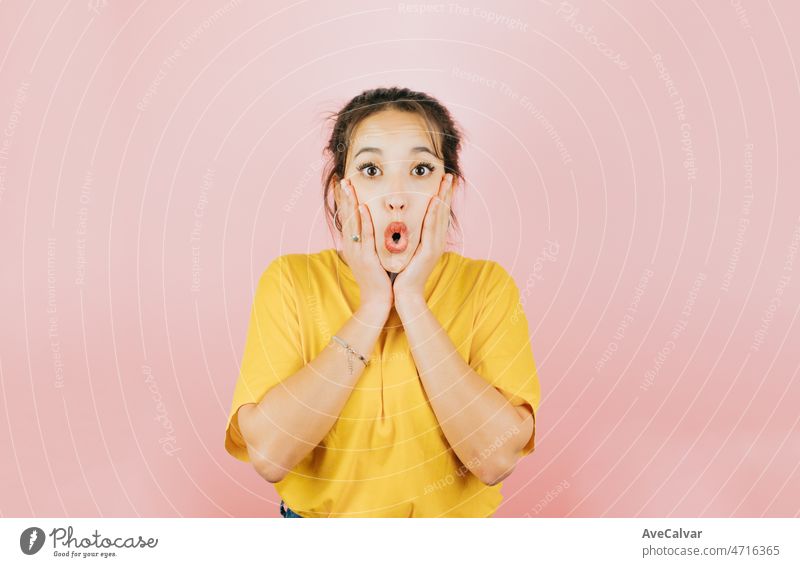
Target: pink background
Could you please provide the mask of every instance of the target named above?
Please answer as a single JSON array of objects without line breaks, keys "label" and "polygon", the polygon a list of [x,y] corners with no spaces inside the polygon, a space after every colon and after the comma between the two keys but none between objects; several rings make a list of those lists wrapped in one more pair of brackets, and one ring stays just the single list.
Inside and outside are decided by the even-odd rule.
[{"label": "pink background", "polygon": [[0,515],[5,516],[276,516],[278,498],[272,486],[224,451],[223,436],[256,280],[271,259],[283,253],[315,251],[334,246],[321,213],[320,158],[327,131],[324,116],[367,87],[399,85],[429,92],[446,104],[468,133],[462,159],[469,185],[454,205],[465,229],[458,252],[499,261],[513,274],[521,290],[542,386],[536,449],[504,483],[500,516],[797,516],[800,499],[799,415],[800,210],[798,8],[792,0],[756,2],[467,2],[413,5],[394,2],[150,2],[16,2],[0,3],[0,332],[0,380],[4,426],[0,430]]}]

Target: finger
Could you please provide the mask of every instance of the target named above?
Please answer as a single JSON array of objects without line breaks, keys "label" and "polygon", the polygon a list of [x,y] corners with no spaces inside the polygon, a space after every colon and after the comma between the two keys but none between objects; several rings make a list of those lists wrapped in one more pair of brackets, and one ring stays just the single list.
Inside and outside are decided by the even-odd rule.
[{"label": "finger", "polygon": [[439,188],[435,195],[431,199],[428,214],[430,214],[432,218],[432,224],[438,225],[442,220],[442,205],[444,202],[445,196],[447,192],[447,175],[445,175],[439,183]]},{"label": "finger", "polygon": [[377,252],[374,235],[374,228],[370,212],[366,204],[363,204],[358,207],[361,219],[362,232],[361,237],[363,243],[367,248],[369,250],[374,250],[377,255]]},{"label": "finger", "polygon": [[432,196],[432,201],[435,201],[441,198],[442,194],[442,190],[444,183],[446,179],[446,175],[444,176],[443,176],[439,183],[436,194]]},{"label": "finger", "polygon": [[354,223],[354,234],[361,235],[363,228],[362,219],[358,209],[359,204],[356,192],[354,187],[349,180],[346,180],[346,187],[348,191],[348,197],[350,201]]},{"label": "finger", "polygon": [[454,174],[448,174],[449,180],[448,178],[447,189],[445,195],[445,208],[449,211],[451,204],[454,191],[455,182],[454,181]]},{"label": "finger", "polygon": [[440,181],[439,185],[437,189],[437,192],[432,198],[433,201],[443,201],[446,193],[446,189],[448,177],[449,174],[445,174]]},{"label": "finger", "polygon": [[439,203],[440,205],[440,216],[443,220],[449,218],[451,202],[452,202],[452,198],[454,182],[454,176],[451,174],[447,174],[444,179]]},{"label": "finger", "polygon": [[341,215],[342,200],[339,182],[334,182],[332,188],[333,193],[334,197],[334,223],[336,223],[337,219],[340,219]]},{"label": "finger", "polygon": [[353,234],[360,234],[359,222],[358,215],[356,211],[351,187],[346,179],[342,179],[341,184],[343,199],[343,224],[342,237],[352,244],[358,244],[351,239]]},{"label": "finger", "polygon": [[431,242],[435,234],[435,228],[439,220],[440,202],[436,195],[431,199],[423,221],[421,240],[423,242]]},{"label": "finger", "polygon": [[346,191],[344,190],[345,182],[343,179],[339,181],[338,193],[340,198],[340,213],[339,211],[341,226],[341,236],[343,243],[343,248],[349,249],[351,245],[349,234],[353,231],[351,229],[353,220],[348,201]]}]

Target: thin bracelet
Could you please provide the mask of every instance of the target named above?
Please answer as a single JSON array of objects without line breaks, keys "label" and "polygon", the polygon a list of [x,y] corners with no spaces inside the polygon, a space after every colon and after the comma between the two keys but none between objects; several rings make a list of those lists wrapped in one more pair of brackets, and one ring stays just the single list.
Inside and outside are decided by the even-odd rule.
[{"label": "thin bracelet", "polygon": [[[365,367],[369,365],[369,361],[363,356],[357,352],[347,343],[339,337],[333,334],[332,339],[334,340],[347,350],[349,354],[351,354],[355,356],[361,360]],[[348,369],[352,374],[352,367],[349,363]],[[351,362],[350,356],[348,354],[348,362]]]}]

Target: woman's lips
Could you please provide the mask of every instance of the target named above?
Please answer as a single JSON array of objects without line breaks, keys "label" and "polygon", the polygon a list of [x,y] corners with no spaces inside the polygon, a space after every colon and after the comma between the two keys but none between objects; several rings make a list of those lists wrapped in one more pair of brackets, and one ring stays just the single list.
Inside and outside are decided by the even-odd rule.
[{"label": "woman's lips", "polygon": [[391,253],[401,253],[405,251],[408,245],[408,230],[404,222],[396,221],[390,223],[387,227],[384,233],[384,240],[386,249]]}]

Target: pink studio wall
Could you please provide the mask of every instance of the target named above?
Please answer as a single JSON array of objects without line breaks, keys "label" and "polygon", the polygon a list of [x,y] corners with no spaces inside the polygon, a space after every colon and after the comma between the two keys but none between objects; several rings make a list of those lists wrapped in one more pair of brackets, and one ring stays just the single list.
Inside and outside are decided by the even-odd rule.
[{"label": "pink studio wall", "polygon": [[4,427],[0,428],[0,513],[4,516],[277,516],[275,489],[223,450],[223,430],[242,351],[254,286],[269,261],[283,253],[316,251],[334,246],[321,212],[320,160],[326,132],[324,116],[367,87],[401,85],[429,92],[443,100],[468,133],[462,158],[470,184],[454,203],[466,232],[457,250],[470,257],[497,259],[516,277],[528,319],[543,395],[537,426],[537,448],[503,485],[505,500],[496,516],[797,516],[800,499],[800,439],[799,428],[800,198],[798,36],[790,26],[800,15],[794,2],[543,1],[406,4],[395,2],[113,2],[96,0],[64,3],[10,1],[0,4],[0,314],[0,381]]}]

